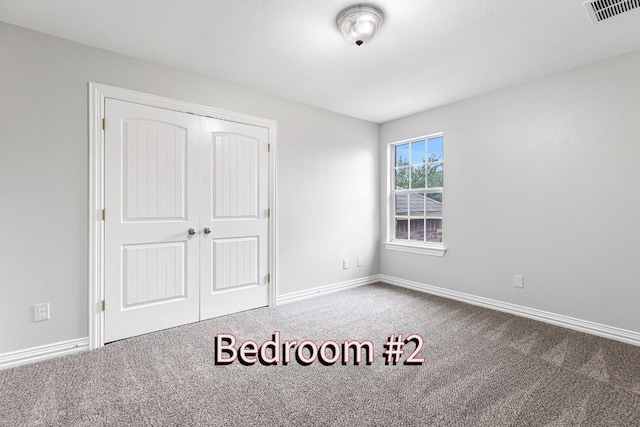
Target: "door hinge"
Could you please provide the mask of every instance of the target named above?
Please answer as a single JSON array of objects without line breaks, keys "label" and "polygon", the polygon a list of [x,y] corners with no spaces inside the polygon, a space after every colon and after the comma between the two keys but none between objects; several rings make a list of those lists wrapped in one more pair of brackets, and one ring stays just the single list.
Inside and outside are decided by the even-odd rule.
[{"label": "door hinge", "polygon": [[271,208],[267,209],[266,213],[266,217],[269,218],[270,218],[271,214],[271,209],[269,209]]},{"label": "door hinge", "polygon": [[269,283],[271,282],[271,276],[269,272],[267,275],[266,281],[268,282],[266,283]]},{"label": "door hinge", "polygon": [[268,144],[268,152],[271,152],[271,144]]},{"label": "door hinge", "polygon": [[103,130],[106,129],[106,118],[103,118],[102,121],[102,128]]},{"label": "door hinge", "polygon": [[106,302],[106,298],[104,301],[103,299],[101,305],[102,311],[106,311],[107,304]]},{"label": "door hinge", "polygon": [[103,221],[106,220],[106,209],[102,209],[102,219]]}]

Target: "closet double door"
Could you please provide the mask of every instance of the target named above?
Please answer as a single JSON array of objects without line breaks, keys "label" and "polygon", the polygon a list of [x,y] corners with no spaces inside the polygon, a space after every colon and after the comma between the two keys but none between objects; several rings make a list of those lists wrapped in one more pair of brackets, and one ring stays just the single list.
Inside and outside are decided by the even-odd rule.
[{"label": "closet double door", "polygon": [[205,117],[111,99],[105,101],[104,165],[105,211],[104,219],[105,343],[210,318],[268,305],[269,301],[268,267],[269,249],[269,195],[268,128]]}]

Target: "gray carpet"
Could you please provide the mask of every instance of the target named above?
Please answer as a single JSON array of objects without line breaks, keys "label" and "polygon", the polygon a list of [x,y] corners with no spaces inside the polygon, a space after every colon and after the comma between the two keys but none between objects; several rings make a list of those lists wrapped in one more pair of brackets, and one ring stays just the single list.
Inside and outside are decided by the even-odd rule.
[{"label": "gray carpet", "polygon": [[[372,285],[276,307],[250,311],[112,343],[99,350],[0,371],[0,426],[77,426],[124,425],[135,426],[266,426],[289,425],[348,426],[372,425],[503,426],[601,426],[640,426],[640,348],[457,302],[384,285]],[[286,366],[214,365],[214,338],[217,333],[234,333],[240,342],[251,338],[262,344],[276,330],[281,330],[282,339],[341,340],[349,339],[372,340],[375,345],[375,364],[325,366],[319,363],[303,366],[294,361]],[[384,340],[392,333],[420,333],[425,339],[423,366],[386,365],[382,356]]]}]

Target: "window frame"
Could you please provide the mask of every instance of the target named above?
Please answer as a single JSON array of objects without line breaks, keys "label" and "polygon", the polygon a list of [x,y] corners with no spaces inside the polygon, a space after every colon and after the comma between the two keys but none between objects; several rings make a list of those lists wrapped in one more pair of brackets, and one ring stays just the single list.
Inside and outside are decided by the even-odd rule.
[{"label": "window frame", "polygon": [[[442,163],[444,172],[444,132],[439,132],[394,142],[387,145],[387,232],[386,241],[383,243],[386,249],[396,251],[430,255],[443,257],[446,251],[444,243],[444,232],[442,242],[422,242],[413,240],[395,239],[396,205],[396,195],[401,194],[432,194],[436,193],[443,194],[444,199],[444,186],[435,188],[407,189],[395,190],[395,170],[396,168],[395,147],[400,145],[407,144],[424,140],[427,145],[427,154],[428,152],[428,140],[440,137],[443,137],[442,152]],[[445,209],[443,200],[442,221],[444,231],[444,224]],[[425,174],[428,169],[428,161],[425,159]],[[411,171],[411,163],[408,170]]]}]

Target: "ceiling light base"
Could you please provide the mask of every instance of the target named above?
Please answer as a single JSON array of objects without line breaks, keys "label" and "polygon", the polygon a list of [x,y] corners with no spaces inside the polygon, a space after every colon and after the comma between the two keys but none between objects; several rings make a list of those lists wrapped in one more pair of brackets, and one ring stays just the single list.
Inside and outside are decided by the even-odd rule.
[{"label": "ceiling light base", "polygon": [[369,41],[380,26],[382,25],[384,17],[382,11],[374,5],[366,4],[358,4],[347,8],[340,12],[336,21],[338,26],[347,40],[351,43],[355,44],[359,46]]}]

